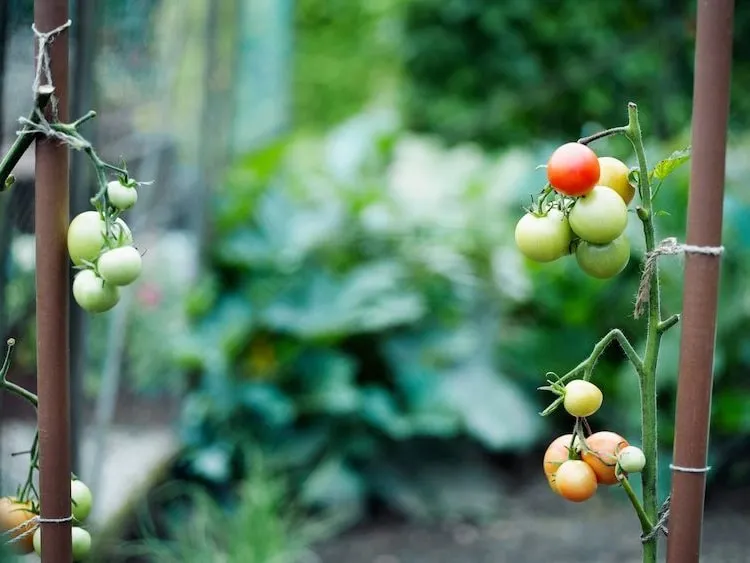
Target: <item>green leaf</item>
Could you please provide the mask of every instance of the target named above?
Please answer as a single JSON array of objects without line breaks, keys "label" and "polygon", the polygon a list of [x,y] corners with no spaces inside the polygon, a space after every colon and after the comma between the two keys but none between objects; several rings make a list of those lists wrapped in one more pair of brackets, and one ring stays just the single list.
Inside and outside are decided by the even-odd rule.
[{"label": "green leaf", "polygon": [[667,177],[676,169],[681,165],[689,160],[691,155],[691,147],[687,147],[687,148],[673,152],[670,156],[657,163],[649,175],[650,179],[664,180]]},{"label": "green leaf", "polygon": [[332,350],[303,354],[299,359],[299,376],[303,389],[298,401],[307,415],[313,412],[331,415],[343,415],[356,411],[360,405],[359,391],[356,386],[355,377],[357,364],[350,357]]},{"label": "green leaf", "polygon": [[302,486],[301,497],[305,504],[318,507],[337,506],[355,506],[360,504],[363,500],[365,488],[360,476],[345,464],[344,460],[338,456],[325,461],[315,469]]}]

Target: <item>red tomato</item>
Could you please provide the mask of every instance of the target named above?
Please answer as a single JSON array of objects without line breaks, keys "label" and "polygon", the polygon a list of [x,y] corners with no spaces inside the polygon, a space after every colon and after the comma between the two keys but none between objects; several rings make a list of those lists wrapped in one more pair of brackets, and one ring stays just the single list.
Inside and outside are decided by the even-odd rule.
[{"label": "red tomato", "polygon": [[562,194],[575,197],[585,195],[594,188],[600,176],[600,163],[595,153],[587,146],[579,143],[571,142],[562,145],[553,152],[547,164],[547,175],[549,182],[555,190]]},{"label": "red tomato", "polygon": [[555,475],[561,464],[570,459],[570,448],[572,441],[572,434],[566,434],[559,437],[552,441],[545,452],[543,464],[544,472],[549,484],[553,491],[558,492],[555,482]]}]

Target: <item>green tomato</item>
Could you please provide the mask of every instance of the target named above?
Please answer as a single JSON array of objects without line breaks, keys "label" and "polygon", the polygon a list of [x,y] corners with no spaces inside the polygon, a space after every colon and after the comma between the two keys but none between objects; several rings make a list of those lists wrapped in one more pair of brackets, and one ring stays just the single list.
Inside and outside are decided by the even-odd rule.
[{"label": "green tomato", "polygon": [[620,451],[617,458],[621,469],[627,473],[637,473],[642,471],[646,463],[646,459],[642,450],[635,446],[627,446]]},{"label": "green tomato", "polygon": [[626,228],[628,219],[627,207],[621,196],[611,188],[604,186],[596,186],[592,191],[578,199],[569,214],[570,227],[583,240],[597,244],[605,244],[620,236]]},{"label": "green tomato", "polygon": [[[73,561],[82,561],[88,556],[91,550],[91,546],[92,542],[91,537],[88,531],[79,527],[73,526],[71,529],[72,551]],[[41,557],[42,552],[41,527],[38,527],[33,535],[33,547],[37,555]]]},{"label": "green tomato", "polygon": [[569,249],[572,238],[572,234],[567,218],[560,210],[553,208],[544,216],[538,216],[530,212],[524,215],[518,222],[515,229],[515,242],[521,253],[529,259],[539,262],[551,262],[569,253]]},{"label": "green tomato", "polygon": [[138,197],[138,193],[135,187],[123,185],[119,180],[115,180],[108,183],[107,188],[107,195],[110,202],[114,207],[120,210],[126,210],[132,207],[136,204]]},{"label": "green tomato", "polygon": [[75,300],[81,308],[91,313],[101,313],[112,309],[119,301],[120,296],[118,287],[114,285],[107,283],[92,270],[86,269],[77,273],[73,281],[72,288],[73,295]]},{"label": "green tomato", "polygon": [[75,265],[82,265],[85,261],[94,262],[105,247],[110,246],[116,247],[132,244],[133,240],[132,234],[126,223],[119,217],[115,222],[112,229],[115,240],[110,241],[109,246],[105,237],[106,227],[105,222],[97,211],[86,211],[76,216],[69,225],[67,236],[67,244],[70,257]]},{"label": "green tomato", "polygon": [[600,279],[612,278],[624,270],[630,259],[630,243],[624,234],[614,240],[604,245],[593,244],[586,241],[580,241],[576,249],[576,260],[582,271],[591,276]]},{"label": "green tomato", "polygon": [[78,479],[71,480],[71,496],[72,514],[77,522],[84,522],[92,510],[93,500],[92,494],[88,486]]},{"label": "green tomato", "polygon": [[101,277],[108,283],[118,286],[125,286],[131,284],[140,276],[142,268],[142,259],[140,254],[137,249],[131,246],[125,246],[106,251],[99,257],[97,264],[97,269]]}]

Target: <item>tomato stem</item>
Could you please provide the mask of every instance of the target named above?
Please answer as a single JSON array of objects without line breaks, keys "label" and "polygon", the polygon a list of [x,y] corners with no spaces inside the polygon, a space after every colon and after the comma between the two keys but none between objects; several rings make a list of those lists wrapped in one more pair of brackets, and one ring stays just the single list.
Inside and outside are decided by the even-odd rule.
[{"label": "tomato stem", "polygon": [[628,126],[620,126],[601,131],[596,133],[589,136],[578,139],[578,143],[586,145],[594,141],[605,137],[614,135],[619,134],[627,134]]},{"label": "tomato stem", "polygon": [[[645,515],[652,521],[656,521],[658,514],[657,489],[658,461],[658,426],[656,396],[656,370],[662,330],[660,295],[660,286],[656,265],[649,291],[646,343],[643,364],[640,376],[642,435],[642,447],[648,462],[641,474]],[[647,253],[655,249],[655,231],[652,209],[652,194],[646,157],[636,103],[628,103],[629,120],[625,134],[633,146],[639,165],[638,183],[643,213],[638,214],[643,226],[646,249]],[[655,535],[643,544],[643,563],[656,563],[657,553],[657,535]],[[668,319],[665,323],[673,322]]]},{"label": "tomato stem", "polygon": [[[13,170],[36,137],[36,135],[29,132],[30,125],[26,124],[23,129],[0,162],[0,193],[8,188],[12,183],[7,181]],[[49,103],[54,89],[47,87],[40,87],[36,97],[35,106],[27,120],[33,124],[39,123],[41,114]]]},{"label": "tomato stem", "polygon": [[651,533],[653,526],[652,522],[649,518],[644,509],[643,506],[631,486],[628,478],[624,476],[619,476],[619,480],[636,512],[644,535]]},{"label": "tomato stem", "polygon": [[7,376],[10,368],[12,355],[15,343],[15,339],[8,339],[6,353],[2,366],[0,369],[0,387],[24,399],[28,402],[36,409],[38,405],[38,397],[33,393],[14,383],[7,380]]}]

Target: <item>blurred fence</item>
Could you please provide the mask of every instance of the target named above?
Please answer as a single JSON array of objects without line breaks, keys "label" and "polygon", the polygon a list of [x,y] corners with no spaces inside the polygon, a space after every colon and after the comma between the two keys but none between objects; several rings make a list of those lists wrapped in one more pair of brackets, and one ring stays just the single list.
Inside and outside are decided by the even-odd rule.
[{"label": "blurred fence", "polygon": [[[237,155],[251,150],[285,129],[289,118],[288,66],[291,43],[291,2],[270,0],[133,0],[129,2],[80,0],[71,3],[71,116],[75,118],[93,108],[98,115],[84,131],[108,162],[126,162],[130,174],[138,180],[155,182],[140,189],[139,204],[125,216],[144,255],[144,274],[111,313],[94,317],[84,315],[71,299],[71,366],[75,470],[88,476],[96,487],[104,458],[108,430],[116,419],[129,424],[168,424],[175,410],[165,406],[177,403],[182,383],[166,348],[168,332],[181,329],[183,296],[200,272],[201,252],[206,236],[209,197],[227,163]],[[34,155],[30,150],[16,169],[17,184],[0,198],[0,337],[14,337],[20,342],[12,377],[30,388],[35,387],[34,290]],[[0,5],[0,147],[7,148],[14,140],[18,117],[30,112],[33,75],[32,1],[11,0]],[[96,187],[84,156],[75,154],[72,161],[71,215],[86,210]],[[0,396],[0,421],[32,420],[25,407]],[[79,452],[82,434],[91,431],[93,447],[83,459]]]}]

